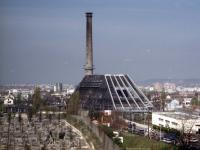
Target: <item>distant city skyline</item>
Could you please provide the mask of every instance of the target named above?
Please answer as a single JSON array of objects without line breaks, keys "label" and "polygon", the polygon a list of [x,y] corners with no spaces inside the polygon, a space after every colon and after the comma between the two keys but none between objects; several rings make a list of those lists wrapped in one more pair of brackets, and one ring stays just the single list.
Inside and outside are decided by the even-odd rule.
[{"label": "distant city skyline", "polygon": [[94,13],[93,22],[93,42],[95,74],[107,74],[120,73],[129,74],[135,81],[141,81],[151,79],[181,79],[200,78],[199,60],[200,56],[200,1],[196,0],[165,0],[143,0],[139,1],[135,0],[122,0],[116,1],[112,0],[106,1],[77,0],[69,1],[62,0],[58,1],[48,0],[39,1],[23,0],[1,0],[0,3],[0,66],[0,84],[19,83],[53,83],[58,82],[78,84],[84,75],[85,53],[85,12],[90,11]]}]

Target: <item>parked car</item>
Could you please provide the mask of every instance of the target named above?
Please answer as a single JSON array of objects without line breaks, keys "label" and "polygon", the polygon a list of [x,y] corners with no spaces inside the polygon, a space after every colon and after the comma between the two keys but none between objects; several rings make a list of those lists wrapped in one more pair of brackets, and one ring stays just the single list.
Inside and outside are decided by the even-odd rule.
[{"label": "parked car", "polygon": [[174,143],[174,140],[168,139],[169,138],[164,138],[160,141],[162,141],[169,144]]},{"label": "parked car", "polygon": [[195,138],[191,138],[189,141],[189,142],[194,143],[198,142],[199,140]]}]

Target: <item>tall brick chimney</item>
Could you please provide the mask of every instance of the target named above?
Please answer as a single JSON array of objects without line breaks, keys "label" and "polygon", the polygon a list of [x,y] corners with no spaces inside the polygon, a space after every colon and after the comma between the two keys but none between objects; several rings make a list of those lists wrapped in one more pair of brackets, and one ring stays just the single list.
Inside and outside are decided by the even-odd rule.
[{"label": "tall brick chimney", "polygon": [[92,36],[92,12],[86,12],[86,58],[85,71],[85,75],[93,75],[93,51]]}]

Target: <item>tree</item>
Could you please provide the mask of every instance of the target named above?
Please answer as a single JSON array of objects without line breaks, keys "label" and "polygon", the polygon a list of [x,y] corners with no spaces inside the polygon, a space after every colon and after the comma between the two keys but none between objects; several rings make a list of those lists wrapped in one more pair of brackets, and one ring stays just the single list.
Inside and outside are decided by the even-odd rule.
[{"label": "tree", "polygon": [[3,121],[2,123],[3,111],[3,101],[0,101],[0,125],[2,125]]},{"label": "tree", "polygon": [[191,104],[194,106],[200,106],[200,103],[197,97],[193,97],[191,101]]},{"label": "tree", "polygon": [[61,109],[61,105],[57,106],[59,107],[58,119],[59,123],[61,118],[60,113]]},{"label": "tree", "polygon": [[42,119],[42,112],[40,110],[39,115],[39,120],[41,123]]},{"label": "tree", "polygon": [[11,119],[11,112],[8,112],[8,116],[7,121],[10,125]]},{"label": "tree", "polygon": [[33,115],[33,111],[32,108],[29,108],[28,110],[28,114],[27,114],[29,122],[33,121],[32,120]]},{"label": "tree", "polygon": [[50,112],[48,115],[49,122],[51,123],[52,119],[52,114]]},{"label": "tree", "polygon": [[68,104],[67,111],[69,114],[77,114],[79,109],[79,101],[80,103],[79,93],[77,90],[76,93],[75,91],[69,100]]},{"label": "tree", "polygon": [[3,106],[4,104],[2,103],[4,102],[0,100],[0,115],[3,111]]},{"label": "tree", "polygon": [[113,111],[111,117],[112,117],[112,121],[111,125],[113,129],[120,129],[121,130],[125,127],[127,127],[127,124],[124,120],[122,116],[122,113],[115,111]]},{"label": "tree", "polygon": [[182,128],[180,132],[180,136],[179,136],[178,140],[180,144],[181,149],[188,149],[190,139],[192,134],[192,130],[196,122],[196,120],[195,119],[191,119],[192,117],[192,111],[194,110],[187,110],[187,113],[183,119],[182,118],[181,124]]},{"label": "tree", "polygon": [[[69,126],[68,131],[68,136],[70,141],[70,145],[71,144],[73,140],[74,138],[74,136],[73,131],[71,126]],[[72,146],[73,145],[71,145],[71,146]]]},{"label": "tree", "polygon": [[48,120],[49,114],[49,107],[46,105],[45,104],[43,108],[44,110],[46,115],[45,115]]},{"label": "tree", "polygon": [[7,145],[7,149],[9,149],[10,144],[9,146],[10,142],[10,125],[12,117],[11,112],[10,113],[9,111],[7,120],[8,122],[8,134]]},{"label": "tree", "polygon": [[17,96],[15,103],[16,105],[20,105],[22,102],[22,98],[21,93],[18,93]]},{"label": "tree", "polygon": [[40,110],[42,103],[41,92],[39,87],[36,87],[34,91],[34,93],[32,99],[33,111],[35,115],[38,111],[39,110]]},{"label": "tree", "polygon": [[21,131],[22,132],[23,131],[22,126],[22,117],[20,112],[18,115],[18,121],[20,125]]},{"label": "tree", "polygon": [[164,88],[161,93],[161,99],[160,97],[161,101],[160,100],[161,104],[160,103],[161,107],[161,110],[164,111],[165,111],[165,106],[166,94],[164,90]]},{"label": "tree", "polygon": [[24,149],[25,150],[31,150],[31,145],[25,144]]},{"label": "tree", "polygon": [[42,150],[47,150],[47,148],[46,144],[44,144],[41,149]]}]

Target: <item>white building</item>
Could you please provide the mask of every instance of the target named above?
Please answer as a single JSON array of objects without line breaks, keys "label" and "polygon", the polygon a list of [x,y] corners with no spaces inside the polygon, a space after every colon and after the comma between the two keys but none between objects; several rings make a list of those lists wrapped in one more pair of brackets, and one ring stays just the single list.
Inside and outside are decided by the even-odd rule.
[{"label": "white building", "polygon": [[163,88],[163,85],[160,83],[158,82],[153,84],[155,90],[159,92],[161,92]]},{"label": "white building", "polygon": [[4,100],[4,105],[13,105],[14,103],[14,99],[10,97],[6,97]]},{"label": "white building", "polygon": [[183,87],[179,86],[175,89],[179,92],[186,92],[191,93],[196,92],[200,92],[200,87]]},{"label": "white building", "polygon": [[74,88],[72,89],[67,89],[67,94],[71,95],[72,94],[74,93],[75,89]]},{"label": "white building", "polygon": [[63,87],[62,83],[56,83],[56,85],[54,87],[54,92],[62,92],[63,91]]},{"label": "white building", "polygon": [[169,96],[168,94],[166,97],[167,100],[170,100],[171,98],[170,94]]},{"label": "white building", "polygon": [[191,102],[192,98],[185,98],[184,97],[183,104],[185,107],[190,107],[191,106]]},{"label": "white building", "polygon": [[158,126],[166,127],[168,128],[172,128],[180,131],[184,131],[184,133],[190,133],[188,132],[195,133],[200,133],[200,116],[189,114],[178,112],[153,112],[152,115],[152,124]]},{"label": "white building", "polygon": [[166,82],[168,83],[164,83],[164,86],[165,92],[169,93],[173,93],[176,92],[176,85],[174,83],[170,83]]},{"label": "white building", "polygon": [[11,89],[7,91],[10,93],[8,94],[16,94],[20,91],[17,89]]},{"label": "white building", "polygon": [[173,100],[169,103],[166,104],[166,108],[164,108],[168,111],[172,111],[177,109],[182,108],[182,105],[180,105],[179,101],[175,99]]}]

